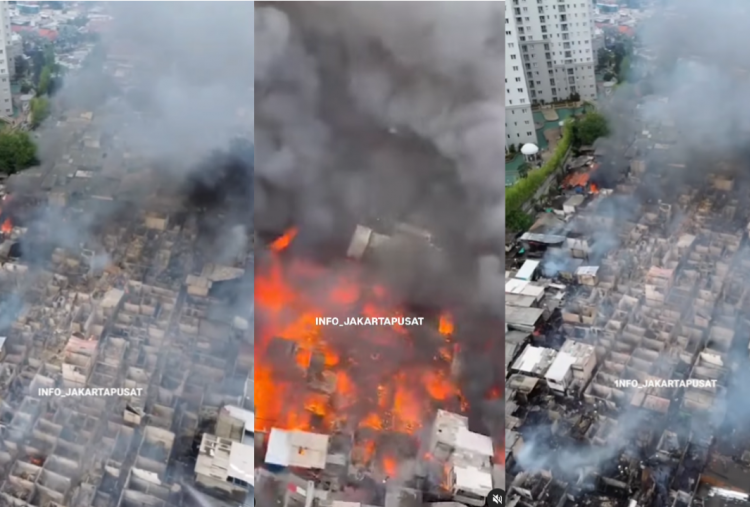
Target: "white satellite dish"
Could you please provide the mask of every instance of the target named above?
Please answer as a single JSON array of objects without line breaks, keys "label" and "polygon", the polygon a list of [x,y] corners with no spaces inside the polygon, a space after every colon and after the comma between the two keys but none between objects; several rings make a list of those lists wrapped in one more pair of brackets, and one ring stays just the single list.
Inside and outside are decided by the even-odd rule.
[{"label": "white satellite dish", "polygon": [[528,143],[523,145],[521,149],[521,153],[526,156],[531,156],[535,155],[539,152],[539,148],[535,145],[531,143]]}]

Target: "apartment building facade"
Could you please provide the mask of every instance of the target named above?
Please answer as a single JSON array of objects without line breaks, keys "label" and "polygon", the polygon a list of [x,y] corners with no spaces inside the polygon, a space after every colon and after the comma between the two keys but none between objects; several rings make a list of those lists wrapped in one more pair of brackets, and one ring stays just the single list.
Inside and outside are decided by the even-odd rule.
[{"label": "apartment building facade", "polygon": [[11,88],[11,68],[15,65],[8,53],[8,49],[11,45],[11,38],[12,34],[8,1],[0,1],[0,118],[11,118],[13,115],[13,108]]},{"label": "apartment building facade", "polygon": [[[506,16],[515,26],[515,30],[507,28],[511,23],[506,23],[506,44],[515,43],[519,49],[529,93],[529,99],[532,104],[543,104],[567,99],[576,94],[583,100],[592,100],[596,98],[596,81],[595,74],[596,56],[593,44],[594,33],[593,4],[588,0],[511,0]],[[515,32],[508,36],[507,31]]]},{"label": "apartment building facade", "polygon": [[506,85],[505,104],[505,113],[506,149],[513,145],[531,143],[538,144],[531,108],[531,103],[524,64],[521,54],[521,50],[517,34],[517,28],[510,9],[506,9],[505,30],[506,49],[505,54],[505,81]]}]

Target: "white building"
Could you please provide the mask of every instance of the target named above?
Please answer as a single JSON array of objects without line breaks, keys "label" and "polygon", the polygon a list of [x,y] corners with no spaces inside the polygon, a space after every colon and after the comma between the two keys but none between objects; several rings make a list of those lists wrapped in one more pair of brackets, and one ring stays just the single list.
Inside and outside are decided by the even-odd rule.
[{"label": "white building", "polygon": [[195,468],[196,483],[209,490],[220,490],[224,494],[241,501],[253,497],[255,471],[254,460],[254,413],[239,407],[227,405],[222,408],[218,415],[215,431],[216,435],[204,432]]},{"label": "white building", "polygon": [[506,44],[515,43],[519,46],[531,103],[548,103],[566,99],[577,93],[583,101],[596,99],[596,81],[595,76],[596,54],[593,46],[594,26],[592,3],[586,0],[512,0],[507,13],[508,21],[505,27],[515,25],[515,30],[506,27]]},{"label": "white building", "polygon": [[531,103],[520,48],[515,20],[511,10],[506,9],[505,29],[506,33],[505,80],[506,84],[505,111],[506,146],[530,143],[538,144],[531,107]]},{"label": "white building", "polygon": [[218,490],[240,501],[244,500],[250,488],[254,487],[254,446],[229,439],[220,438],[204,432],[195,468],[195,479],[197,484],[209,490]]},{"label": "white building", "polygon": [[567,340],[557,355],[545,374],[545,378],[550,388],[559,392],[565,392],[576,384],[580,387],[586,386],[593,375],[597,362],[595,346],[572,340]]},{"label": "white building", "polygon": [[8,48],[12,46],[12,32],[10,22],[9,5],[9,1],[0,1],[0,118],[10,118],[13,114],[13,110],[10,79],[11,75],[10,68],[15,65],[8,53]]},{"label": "white building", "polygon": [[471,432],[468,428],[468,419],[464,416],[438,409],[432,429],[429,452],[433,458],[444,464],[444,469],[447,473],[447,484],[451,489],[454,501],[466,505],[479,507],[485,505],[485,499],[492,489],[500,487],[495,478],[504,480],[504,470],[500,473],[501,464],[493,464],[494,450],[493,442],[489,436]]}]

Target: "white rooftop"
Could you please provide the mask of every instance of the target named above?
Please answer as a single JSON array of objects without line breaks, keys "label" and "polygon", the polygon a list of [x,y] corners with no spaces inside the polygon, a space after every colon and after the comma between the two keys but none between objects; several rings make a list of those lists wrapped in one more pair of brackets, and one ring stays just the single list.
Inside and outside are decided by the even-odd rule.
[{"label": "white rooftop", "polygon": [[229,456],[228,475],[236,479],[239,479],[253,486],[254,486],[254,446],[238,442],[232,442]]},{"label": "white rooftop", "polygon": [[491,438],[488,436],[473,432],[464,427],[460,427],[457,432],[456,447],[461,449],[482,455],[491,457],[494,455],[493,448],[493,444]]},{"label": "white rooftop", "polygon": [[222,408],[233,418],[240,420],[244,422],[246,432],[254,433],[254,412],[235,406],[231,405],[227,405]]},{"label": "white rooftop", "polygon": [[439,409],[436,415],[434,426],[434,430],[436,441],[446,445],[452,448],[458,447],[459,431],[468,428],[468,419],[464,416],[443,410]]},{"label": "white rooftop", "polygon": [[544,294],[545,288],[527,281],[515,278],[506,281],[505,292],[509,294],[516,294],[526,296],[531,296],[536,298]]},{"label": "white rooftop", "polygon": [[553,362],[557,354],[556,350],[541,347],[527,346],[523,351],[518,359],[513,364],[512,369],[521,372],[540,376],[545,374]]},{"label": "white rooftop", "polygon": [[517,273],[516,272],[515,278],[521,280],[527,281],[531,281],[532,277],[539,266],[541,261],[533,260],[526,260]]},{"label": "white rooftop", "polygon": [[465,467],[457,466],[452,469],[455,476],[454,488],[475,493],[481,496],[487,495],[493,488],[491,473],[472,467]]},{"label": "white rooftop", "polygon": [[569,354],[561,352],[556,357],[552,364],[549,368],[545,375],[546,378],[559,383],[563,381],[568,372],[576,361],[576,358]]},{"label": "white rooftop", "polygon": [[328,449],[329,437],[324,435],[299,431],[289,431],[273,428],[270,432],[265,462],[271,465],[312,469],[321,469],[325,468]]}]

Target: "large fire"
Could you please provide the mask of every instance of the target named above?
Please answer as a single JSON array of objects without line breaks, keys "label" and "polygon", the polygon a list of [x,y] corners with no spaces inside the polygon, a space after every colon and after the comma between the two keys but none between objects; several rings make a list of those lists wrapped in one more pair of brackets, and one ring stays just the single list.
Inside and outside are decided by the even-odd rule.
[{"label": "large fire", "polygon": [[[423,326],[385,326],[357,327],[316,325],[316,318],[337,317],[342,321],[347,317],[391,317],[404,315],[386,288],[370,282],[357,263],[333,270],[306,261],[285,256],[284,251],[293,241],[296,231],[292,230],[271,244],[271,256],[257,267],[255,293],[257,330],[255,384],[256,428],[261,431],[277,428],[326,432],[359,430],[370,434],[386,431],[415,436],[422,426],[431,420],[437,408],[460,412],[467,410],[466,403],[451,374],[451,367],[456,349],[453,340],[454,328],[452,318],[447,314],[431,320],[425,317]],[[360,450],[365,461],[373,454],[370,440]],[[390,474],[394,466],[393,458],[384,457],[381,465]]]}]

